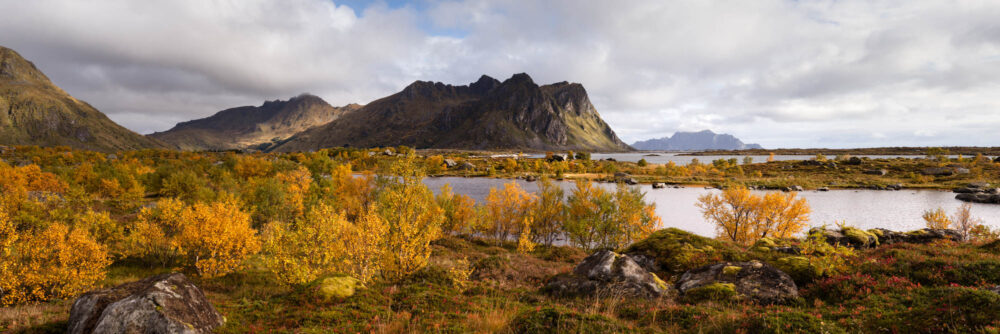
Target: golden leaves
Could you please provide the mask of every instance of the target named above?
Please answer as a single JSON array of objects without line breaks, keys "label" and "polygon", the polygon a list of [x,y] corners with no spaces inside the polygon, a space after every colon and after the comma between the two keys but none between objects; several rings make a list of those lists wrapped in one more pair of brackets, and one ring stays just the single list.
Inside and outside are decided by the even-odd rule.
[{"label": "golden leaves", "polygon": [[719,236],[743,245],[748,245],[762,238],[767,237],[788,238],[802,230],[807,224],[811,210],[805,199],[796,199],[796,193],[785,194],[774,192],[761,196],[753,195],[746,187],[737,186],[725,190],[719,195],[707,194],[700,197],[697,204],[706,219],[715,223]]}]

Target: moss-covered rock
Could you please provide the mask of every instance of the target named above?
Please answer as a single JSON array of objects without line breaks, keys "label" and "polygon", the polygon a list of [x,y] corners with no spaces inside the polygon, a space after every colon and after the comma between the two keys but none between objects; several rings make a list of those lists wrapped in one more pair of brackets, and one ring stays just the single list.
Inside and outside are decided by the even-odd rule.
[{"label": "moss-covered rock", "polygon": [[707,264],[723,261],[738,261],[746,258],[745,254],[732,244],[700,236],[675,228],[667,228],[655,232],[647,238],[633,244],[625,249],[623,253],[633,256],[641,256],[653,259],[654,265],[643,265],[649,270],[659,274],[663,277],[670,277]]},{"label": "moss-covered rock", "polygon": [[722,271],[723,275],[733,276],[734,275],[738,274],[742,269],[742,267],[736,266],[725,266]]},{"label": "moss-covered rock", "polygon": [[748,262],[726,262],[709,265],[686,272],[678,279],[676,285],[683,299],[690,301],[711,300],[748,300],[762,304],[780,304],[789,303],[798,299],[797,286],[790,276],[772,266],[756,261]]},{"label": "moss-covered rock", "polygon": [[324,300],[331,300],[347,298],[354,295],[356,290],[362,287],[361,281],[349,276],[335,276],[331,277],[326,277],[318,279],[314,282],[314,290],[317,296]]},{"label": "moss-covered rock", "polygon": [[733,283],[714,283],[691,289],[684,293],[684,300],[688,302],[695,302],[711,300],[712,301],[734,301],[739,300],[739,296]]},{"label": "moss-covered rock", "polygon": [[872,247],[878,245],[878,235],[868,231],[863,230],[853,227],[846,226],[841,229],[841,233],[847,237],[852,245],[857,245],[862,248]]}]

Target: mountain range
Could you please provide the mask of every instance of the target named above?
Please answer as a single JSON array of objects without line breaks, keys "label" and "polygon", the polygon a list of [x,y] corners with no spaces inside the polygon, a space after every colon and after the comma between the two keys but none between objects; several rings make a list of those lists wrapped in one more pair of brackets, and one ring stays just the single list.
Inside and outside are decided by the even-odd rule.
[{"label": "mountain range", "polygon": [[331,147],[377,147],[405,145],[417,148],[472,149],[481,150],[563,150],[617,152],[631,150],[601,118],[581,84],[564,82],[538,86],[527,74],[519,73],[502,82],[483,74],[474,84],[454,86],[436,82],[416,81],[399,92],[362,106],[357,104],[335,107],[313,95],[303,94],[284,101],[267,101],[259,106],[243,106],[220,111],[209,117],[179,123],[169,130],[142,136],[115,123],[95,108],[74,98],[55,85],[36,67],[11,49],[0,47],[0,112],[0,141],[0,145],[70,146],[76,148],[103,151],[129,150],[151,148],[173,148],[187,150],[257,149],[271,151],[307,151]]},{"label": "mountain range", "polygon": [[728,134],[717,134],[709,130],[705,130],[697,132],[676,132],[673,136],[634,142],[631,146],[639,150],[730,150],[761,149],[762,147],[757,144],[745,144],[740,139]]},{"label": "mountain range", "polygon": [[631,150],[599,116],[582,85],[565,82],[539,86],[526,74],[520,73],[502,82],[485,75],[469,85],[453,86],[438,82],[416,81],[397,93],[372,102],[329,123],[304,131],[275,146],[274,151],[301,151],[319,148],[348,146],[367,147],[404,145],[419,148],[564,150],[607,151],[627,151]]},{"label": "mountain range", "polygon": [[325,124],[362,107],[356,104],[339,107],[332,106],[318,96],[303,94],[284,101],[267,101],[258,107],[246,106],[223,110],[209,117],[183,122],[166,131],[154,133],[149,136],[171,144],[182,150],[218,150],[241,149],[250,147],[265,148],[312,127]]},{"label": "mountain range", "polygon": [[146,137],[122,127],[111,120],[104,114],[85,102],[76,99],[51,82],[48,77],[14,50],[0,46],[0,144],[9,145],[69,146],[74,148],[108,152],[120,150],[130,150],[152,148],[168,148],[169,146],[155,139]]}]

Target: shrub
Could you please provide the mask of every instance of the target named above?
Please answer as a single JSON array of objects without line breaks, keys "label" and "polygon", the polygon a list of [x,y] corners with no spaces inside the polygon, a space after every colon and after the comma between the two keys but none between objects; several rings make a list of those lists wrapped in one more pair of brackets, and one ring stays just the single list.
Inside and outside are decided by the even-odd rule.
[{"label": "shrub", "polygon": [[938,208],[934,210],[928,210],[923,213],[922,217],[925,221],[928,228],[937,229],[944,229],[949,227],[952,223],[950,219],[946,214],[942,208]]},{"label": "shrub", "polygon": [[761,238],[772,236],[780,238],[790,237],[802,230],[807,224],[810,211],[809,207],[805,199],[796,199],[795,193],[783,194],[774,192],[761,196],[753,195],[746,187],[736,186],[725,189],[721,195],[706,194],[698,198],[697,206],[701,208],[705,219],[715,223],[719,236],[743,245],[749,245]]},{"label": "shrub", "polygon": [[375,205],[378,215],[388,226],[384,247],[386,251],[382,269],[382,276],[388,279],[398,279],[425,266],[432,250],[430,242],[441,237],[441,226],[444,220],[443,210],[438,206],[431,191],[421,183],[421,175],[415,172],[407,161],[395,167],[398,177],[390,179],[380,193]]},{"label": "shrub", "polygon": [[207,278],[223,276],[241,267],[245,259],[259,251],[260,245],[255,231],[251,226],[250,216],[241,210],[235,198],[227,196],[220,201],[208,204],[197,203],[181,212],[178,225],[179,229],[176,236],[172,241],[172,245],[178,249],[180,254],[186,256],[190,265],[197,269],[198,274]]},{"label": "shrub", "polygon": [[569,239],[574,245],[589,251],[596,249],[619,249],[650,235],[660,225],[660,218],[655,215],[655,205],[645,203],[644,194],[637,188],[620,184],[613,194],[593,185],[589,180],[578,181],[566,205],[567,211],[563,229]]},{"label": "shrub", "polygon": [[479,230],[488,236],[499,242],[507,241],[516,236],[520,235],[523,231],[524,219],[532,217],[535,206],[536,196],[525,191],[515,182],[505,183],[502,190],[491,188],[481,212]]},{"label": "shrub", "polygon": [[[11,305],[34,301],[44,301],[56,298],[68,298],[92,288],[94,284],[103,279],[105,275],[105,269],[110,263],[109,255],[103,246],[93,240],[84,229],[71,229],[65,225],[57,223],[40,232],[16,238],[9,235],[1,238],[5,246],[0,255],[0,305]],[[0,216],[0,227],[10,225],[3,222],[5,217]],[[3,228],[4,232],[11,229]]]}]

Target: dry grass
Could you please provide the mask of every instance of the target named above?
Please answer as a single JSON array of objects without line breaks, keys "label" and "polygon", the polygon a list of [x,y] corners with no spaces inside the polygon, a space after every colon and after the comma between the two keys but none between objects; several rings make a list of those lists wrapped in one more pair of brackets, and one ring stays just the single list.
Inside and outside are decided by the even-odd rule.
[{"label": "dry grass", "polygon": [[0,308],[0,332],[19,332],[35,326],[68,320],[69,311],[71,306],[71,301],[17,306]]}]

